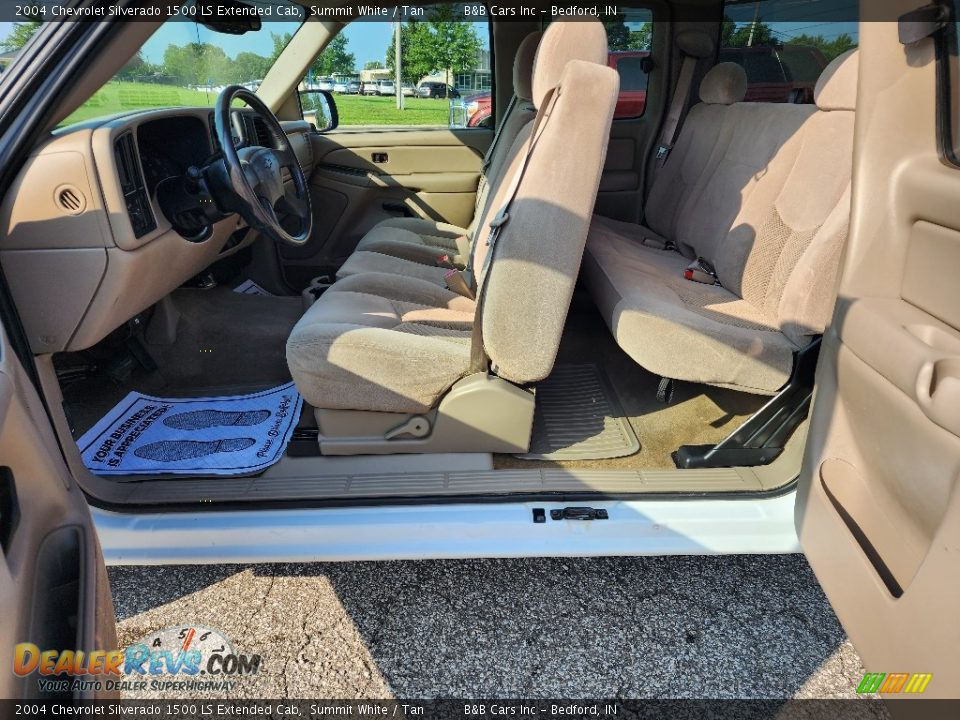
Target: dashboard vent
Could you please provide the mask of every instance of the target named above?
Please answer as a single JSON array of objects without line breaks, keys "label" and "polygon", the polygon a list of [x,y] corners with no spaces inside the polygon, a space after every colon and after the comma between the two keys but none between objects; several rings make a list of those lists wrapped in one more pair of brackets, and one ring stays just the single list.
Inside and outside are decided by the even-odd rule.
[{"label": "dashboard vent", "polygon": [[137,158],[134,138],[132,133],[128,132],[120,136],[114,144],[114,154],[122,191],[128,214],[136,237],[138,238],[155,229],[156,225],[146,191],[144,181]]},{"label": "dashboard vent", "polygon": [[209,113],[208,118],[208,124],[211,142],[211,145],[213,153],[219,152],[221,148],[218,141],[215,120],[215,113]]},{"label": "dashboard vent", "polygon": [[270,130],[264,120],[256,114],[249,114],[247,118],[248,137],[250,144],[265,147],[273,147],[274,144]]},{"label": "dashboard vent", "polygon": [[86,199],[82,193],[75,187],[68,185],[57,189],[55,196],[58,207],[69,215],[79,215],[86,209]]}]

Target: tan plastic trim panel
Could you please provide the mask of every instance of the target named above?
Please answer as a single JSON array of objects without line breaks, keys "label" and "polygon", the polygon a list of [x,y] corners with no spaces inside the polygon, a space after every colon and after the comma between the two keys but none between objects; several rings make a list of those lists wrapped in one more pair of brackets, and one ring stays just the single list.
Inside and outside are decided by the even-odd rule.
[{"label": "tan plastic trim panel", "polygon": [[[218,222],[210,239],[192,243],[176,233],[151,197],[151,208],[158,227],[140,238],[135,237],[126,209],[114,160],[114,141],[125,132],[135,133],[141,124],[167,117],[197,117],[207,126],[211,108],[182,108],[149,111],[58,134],[32,154],[0,206],[0,256],[35,354],[87,348],[218,259],[254,241],[256,234],[251,232],[242,244],[223,251],[228,238],[244,224],[237,216]],[[313,163],[309,123],[288,123],[285,127],[306,173],[310,173]]]},{"label": "tan plastic trim panel", "polygon": [[[98,541],[83,494],[70,477],[39,397],[17,360],[4,332],[0,334],[0,480],[15,499],[20,513],[0,553],[0,644],[5,650],[0,656],[0,697],[12,699],[31,699],[39,696],[35,674],[21,679],[13,673],[13,648],[16,643],[31,642],[43,648],[70,648],[87,652],[100,648],[117,648],[114,615]],[[83,692],[79,697],[92,698],[92,692]],[[71,582],[77,582],[76,591],[71,593]],[[69,628],[71,618],[76,624]]]},{"label": "tan plastic trim panel", "polygon": [[[938,154],[935,51],[930,39],[905,47],[899,43],[897,22],[865,22],[860,25],[860,72],[855,137],[851,225],[834,321],[824,340],[797,505],[798,536],[816,574],[869,672],[933,673],[923,697],[957,697],[960,692],[960,621],[960,406],[960,319],[955,268],[960,256],[960,170],[943,162]],[[880,9],[871,1],[871,11],[893,18],[916,7],[909,0],[884,0]]]}]

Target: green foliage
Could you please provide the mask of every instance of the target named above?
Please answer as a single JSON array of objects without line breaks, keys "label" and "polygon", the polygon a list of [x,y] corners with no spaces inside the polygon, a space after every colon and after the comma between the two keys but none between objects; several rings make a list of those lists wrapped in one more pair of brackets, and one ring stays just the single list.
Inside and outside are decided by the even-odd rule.
[{"label": "green foliage", "polygon": [[348,40],[343,33],[339,33],[331,41],[310,67],[310,71],[314,77],[331,76],[335,74],[354,74],[356,61],[355,55],[347,50]]},{"label": "green foliage", "polygon": [[[474,68],[483,45],[473,26],[464,20],[461,10],[452,5],[441,5],[431,9],[430,20],[418,22],[413,20],[401,25],[401,73],[403,82],[416,83],[425,76],[435,73],[444,73],[449,84],[452,80],[450,74],[466,72]],[[395,72],[395,33],[386,53],[387,66]]]},{"label": "green foliage", "polygon": [[428,41],[427,55],[432,61],[433,71],[447,73],[447,82],[452,83],[451,73],[460,73],[471,70],[475,67],[482,44],[473,26],[466,22],[461,10],[451,5],[438,6],[428,22],[429,34],[421,37]]},{"label": "green foliage", "polygon": [[18,51],[24,47],[42,25],[41,21],[30,21],[28,22],[20,22],[14,23],[10,34],[0,42],[0,48],[4,51]]},{"label": "green foliage", "polygon": [[208,43],[190,43],[184,46],[169,45],[164,52],[163,61],[163,73],[171,78],[175,84],[187,86],[191,85],[222,84],[232,80],[232,61],[222,48]]},{"label": "green foliage", "polygon": [[627,50],[632,49],[631,44],[631,33],[625,22],[625,16],[622,12],[617,14],[604,17],[602,21],[607,33],[608,39],[608,45],[610,50]]},{"label": "green foliage", "polygon": [[376,60],[372,60],[365,63],[363,70],[369,70],[384,69],[384,64],[380,61]]},{"label": "green foliage", "polygon": [[262,79],[272,65],[273,60],[249,51],[245,51],[237,54],[233,61],[232,73],[229,82],[234,83],[246,83],[255,80]]},{"label": "green foliage", "polygon": [[756,22],[749,22],[738,26],[729,16],[724,16],[721,31],[721,47],[734,47],[765,46],[781,44],[776,38],[772,28],[758,17]]},{"label": "green foliage", "polygon": [[828,40],[821,36],[812,36],[805,34],[798,35],[789,39],[789,44],[794,45],[812,46],[821,50],[828,62],[850,49],[854,48],[858,45],[849,34],[843,33],[832,39]]},{"label": "green foliage", "polygon": [[649,50],[651,46],[653,26],[651,22],[646,22],[637,30],[632,30],[626,23],[626,16],[622,13],[604,16],[602,22],[607,32],[609,49],[613,51],[638,50]]}]

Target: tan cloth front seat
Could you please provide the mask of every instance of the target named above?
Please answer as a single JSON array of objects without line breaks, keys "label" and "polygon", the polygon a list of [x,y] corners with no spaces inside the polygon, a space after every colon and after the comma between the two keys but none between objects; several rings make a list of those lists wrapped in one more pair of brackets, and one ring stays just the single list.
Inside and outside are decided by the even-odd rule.
[{"label": "tan cloth front seat", "polygon": [[426,279],[442,286],[444,270],[437,265],[437,258],[445,254],[462,266],[467,265],[478,224],[487,209],[491,189],[499,180],[506,164],[511,146],[522,129],[533,120],[536,110],[532,101],[532,77],[534,61],[542,33],[536,30],[523,40],[516,53],[513,70],[514,96],[491,147],[486,166],[482,168],[473,221],[470,227],[466,228],[422,218],[392,218],[378,223],[362,238],[356,250],[337,272],[338,278],[363,272],[385,272]]},{"label": "tan cloth front seat", "polygon": [[[483,305],[481,318],[485,351],[497,376],[515,383],[535,382],[549,375],[554,362],[578,272],[604,160],[619,84],[617,73],[606,65],[607,37],[599,22],[556,22],[545,32],[534,62],[532,98],[541,115],[521,132],[510,149],[506,171],[493,189],[490,208],[501,211],[508,205],[509,218],[496,236],[489,261],[491,230],[485,219],[478,230],[476,264]],[[287,359],[292,376],[307,402],[318,408],[417,413],[433,408],[448,388],[471,371],[470,350],[476,303],[430,282],[382,273],[364,273],[340,279],[306,313],[293,329],[287,345]]]}]

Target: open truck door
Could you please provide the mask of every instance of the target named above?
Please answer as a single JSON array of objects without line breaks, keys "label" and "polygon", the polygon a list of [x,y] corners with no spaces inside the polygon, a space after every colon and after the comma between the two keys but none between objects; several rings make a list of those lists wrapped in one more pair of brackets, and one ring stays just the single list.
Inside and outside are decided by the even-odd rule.
[{"label": "open truck door", "polygon": [[[953,20],[922,23],[862,22],[851,223],[834,322],[824,337],[809,435],[795,514],[800,541],[811,565],[870,674],[860,690],[888,696],[957,697],[960,693],[960,406],[960,170],[956,156],[960,79],[957,75],[956,25]],[[917,8],[918,2],[882,2],[888,21]],[[882,12],[871,3],[868,12]]]},{"label": "open truck door", "polygon": [[117,647],[115,619],[103,559],[85,497],[69,473],[42,402],[10,342],[5,328],[0,326],[0,609],[0,697],[8,699],[84,699],[108,696],[73,680],[104,681],[104,674],[74,675],[43,671],[40,652],[57,651],[47,662],[54,662],[70,650],[73,661],[89,671],[91,660],[97,662],[95,651],[115,651]]}]

